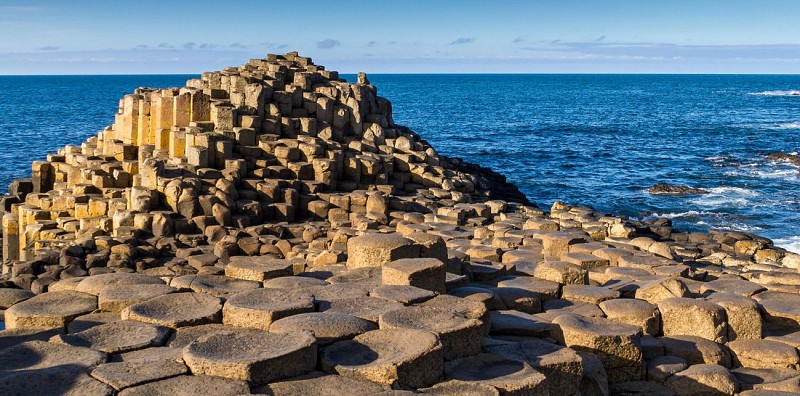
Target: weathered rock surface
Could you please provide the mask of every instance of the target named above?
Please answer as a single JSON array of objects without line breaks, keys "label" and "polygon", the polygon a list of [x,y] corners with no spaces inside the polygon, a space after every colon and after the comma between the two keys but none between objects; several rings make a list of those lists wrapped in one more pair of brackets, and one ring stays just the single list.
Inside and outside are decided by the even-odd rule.
[{"label": "weathered rock surface", "polygon": [[250,327],[265,330],[269,330],[272,323],[282,318],[302,313],[312,312],[314,308],[314,299],[312,295],[303,291],[288,291],[277,289],[256,289],[233,295],[226,301],[222,312],[224,324],[242,327]]},{"label": "weathered rock surface", "polygon": [[258,385],[285,378],[301,375],[313,370],[317,362],[317,346],[314,338],[309,332],[271,333],[255,330],[241,330],[218,332],[202,336],[185,347],[183,357],[193,374],[200,374],[246,381]]},{"label": "weathered rock surface", "polygon": [[676,185],[672,185],[664,183],[658,183],[649,188],[648,191],[650,194],[657,195],[690,195],[707,194],[710,192],[703,189],[686,186]]},{"label": "weathered rock surface", "polygon": [[517,360],[507,359],[499,355],[487,354],[480,354],[475,356],[461,359],[448,363],[445,368],[445,375],[447,379],[486,384],[498,389],[503,395],[549,395],[549,389],[544,375],[532,368],[529,364]]},{"label": "weathered rock surface", "polygon": [[328,345],[334,342],[344,340],[350,339],[356,336],[379,328],[373,322],[351,315],[327,312],[314,312],[310,313],[303,313],[280,319],[271,324],[269,331],[279,333],[285,333],[302,330],[310,331],[315,337],[320,345]]},{"label": "weathered rock surface", "polygon": [[403,329],[382,329],[372,331],[356,336],[353,340],[341,341],[323,349],[321,355],[321,363],[323,370],[329,373],[336,373],[343,376],[371,381],[385,385],[414,388],[427,387],[435,384],[442,375],[444,354],[442,346],[438,338],[432,333],[417,330]]},{"label": "weathered rock surface", "polygon": [[217,298],[201,293],[190,293],[169,294],[153,298],[142,303],[133,305],[123,310],[121,314],[122,318],[174,328],[211,323],[219,323],[221,319],[222,302]]},{"label": "weathered rock surface", "polygon": [[600,358],[609,376],[609,382],[624,382],[644,379],[644,361],[640,344],[641,330],[638,326],[616,323],[606,319],[585,317],[573,314],[565,314],[554,318],[553,327],[551,331],[560,344],[574,349],[578,351],[594,353]]},{"label": "weathered rock surface", "polygon": [[164,345],[171,332],[169,328],[135,321],[122,320],[100,325],[80,332],[66,335],[57,335],[52,338],[51,342],[90,348],[107,353],[121,353],[144,348]]},{"label": "weathered rock surface", "polygon": [[97,308],[97,298],[89,294],[73,291],[60,291],[42,294],[13,305],[4,312],[5,320],[7,329],[28,328],[58,328],[65,329],[69,322],[78,316],[91,312]]},{"label": "weathered rock surface", "polygon": [[188,376],[182,375],[171,378],[128,388],[118,393],[121,396],[192,396],[201,394],[225,396],[236,396],[250,393],[249,387],[246,382],[224,378],[200,375],[198,376]]}]

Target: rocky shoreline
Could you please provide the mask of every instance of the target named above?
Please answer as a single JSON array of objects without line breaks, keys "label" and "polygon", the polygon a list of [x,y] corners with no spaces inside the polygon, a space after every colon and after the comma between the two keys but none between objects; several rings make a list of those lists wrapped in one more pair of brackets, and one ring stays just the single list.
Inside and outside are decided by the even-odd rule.
[{"label": "rocky shoreline", "polygon": [[333,394],[541,395],[676,394],[766,395],[800,392],[800,287],[800,256],[775,247],[769,239],[737,232],[683,233],[672,229],[670,220],[635,222],[560,202],[545,210],[535,207],[502,174],[439,154],[417,134],[393,122],[391,104],[362,73],[353,84],[296,53],[272,55],[188,81],[186,87],[165,89],[140,88],[122,99],[113,124],[78,146],[68,146],[32,165],[32,178],[16,180],[1,199],[3,263],[0,298],[6,329],[0,333],[0,394],[148,395]]}]

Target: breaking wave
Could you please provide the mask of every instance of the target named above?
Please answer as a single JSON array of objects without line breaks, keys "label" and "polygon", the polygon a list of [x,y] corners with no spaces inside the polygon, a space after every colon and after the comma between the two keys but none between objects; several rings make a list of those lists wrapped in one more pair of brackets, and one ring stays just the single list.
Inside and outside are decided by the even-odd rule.
[{"label": "breaking wave", "polygon": [[749,93],[749,95],[766,96],[796,96],[800,97],[800,90],[769,90],[771,91],[766,91]]},{"label": "breaking wave", "polygon": [[790,237],[774,239],[773,242],[775,246],[783,248],[791,252],[796,253],[800,253],[800,236],[790,236]]}]

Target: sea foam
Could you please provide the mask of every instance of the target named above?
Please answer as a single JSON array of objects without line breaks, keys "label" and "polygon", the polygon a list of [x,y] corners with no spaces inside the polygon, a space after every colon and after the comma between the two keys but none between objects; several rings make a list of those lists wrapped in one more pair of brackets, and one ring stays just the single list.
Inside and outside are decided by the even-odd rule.
[{"label": "sea foam", "polygon": [[749,93],[749,95],[766,96],[795,96],[800,97],[800,90],[769,90],[771,91],[766,91]]},{"label": "sea foam", "polygon": [[789,236],[791,237],[774,239],[773,242],[775,246],[783,248],[791,252],[796,253],[800,253],[800,236]]},{"label": "sea foam", "polygon": [[800,122],[791,122],[787,123],[782,123],[778,125],[778,129],[800,129]]}]

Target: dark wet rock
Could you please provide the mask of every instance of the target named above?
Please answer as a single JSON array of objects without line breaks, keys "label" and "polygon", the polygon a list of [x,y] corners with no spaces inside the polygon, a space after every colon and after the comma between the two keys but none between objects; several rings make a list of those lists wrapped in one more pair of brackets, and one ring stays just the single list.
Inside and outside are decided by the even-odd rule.
[{"label": "dark wet rock", "polygon": [[710,192],[703,189],[686,186],[678,185],[672,185],[664,183],[658,183],[649,188],[648,191],[650,194],[657,195],[674,195],[678,196],[683,195],[696,195],[707,194]]}]

